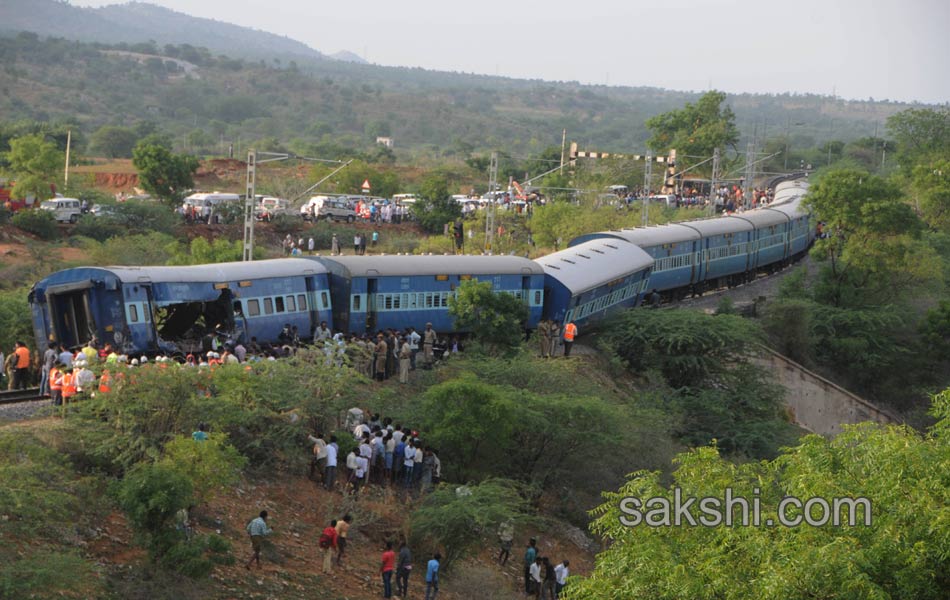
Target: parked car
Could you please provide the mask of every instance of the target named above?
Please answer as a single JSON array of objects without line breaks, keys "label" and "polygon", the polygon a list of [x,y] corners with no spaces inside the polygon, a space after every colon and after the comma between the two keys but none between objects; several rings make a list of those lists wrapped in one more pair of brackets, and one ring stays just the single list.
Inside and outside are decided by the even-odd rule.
[{"label": "parked car", "polygon": [[60,197],[41,202],[40,209],[50,211],[53,215],[56,221],[66,223],[76,223],[82,215],[81,200],[74,198],[70,198]]},{"label": "parked car", "polygon": [[323,219],[327,220],[344,221],[351,223],[355,222],[357,215],[353,205],[348,198],[342,197],[314,196],[300,210],[301,216],[305,219],[312,219],[316,221]]},{"label": "parked car", "polygon": [[255,207],[255,217],[259,220],[266,221],[270,221],[278,215],[287,213],[290,207],[290,202],[285,199],[274,197],[267,196],[263,197],[259,197],[258,201]]}]

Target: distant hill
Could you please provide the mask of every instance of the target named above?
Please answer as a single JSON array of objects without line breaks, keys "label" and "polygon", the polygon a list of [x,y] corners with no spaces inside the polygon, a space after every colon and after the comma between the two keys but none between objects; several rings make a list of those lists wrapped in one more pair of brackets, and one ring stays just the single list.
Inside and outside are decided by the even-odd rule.
[{"label": "distant hill", "polygon": [[214,20],[194,17],[152,4],[136,2],[93,8],[76,7],[59,0],[0,0],[0,32],[32,31],[44,36],[53,36],[83,41],[113,44],[123,42],[132,44],[154,40],[160,47],[166,44],[188,44],[198,47],[206,47],[214,53],[249,59],[298,58],[318,59],[325,58],[323,54],[296,40],[266,32]]},{"label": "distant hill", "polygon": [[361,64],[370,64],[364,58],[352,52],[344,50],[333,54],[329,55],[329,57],[339,61],[356,63]]},{"label": "distant hill", "polygon": [[[633,153],[643,152],[649,133],[644,124],[647,118],[697,100],[700,94],[644,87],[612,87],[382,66],[330,60],[314,52],[281,62],[234,58],[184,42],[178,46],[148,42],[154,35],[131,42],[116,42],[117,35],[105,36],[96,43],[84,43],[23,32],[0,34],[0,121],[28,120],[71,124],[82,140],[103,125],[156,127],[172,136],[177,148],[201,154],[220,154],[233,144],[237,152],[252,141],[259,150],[291,151],[310,156],[342,156],[348,148],[375,154],[377,136],[393,137],[397,155],[410,160],[420,156],[464,159],[495,149],[523,156],[538,156],[545,148],[560,147],[562,130],[583,149]],[[785,151],[788,133],[789,164],[796,164],[795,152],[833,140],[847,141],[881,132],[888,116],[914,105],[883,101],[847,101],[826,96],[789,94],[740,94],[727,96],[742,134],[739,149],[753,136],[770,139],[766,152]],[[53,19],[43,10],[79,10],[61,3],[37,0],[38,19]],[[77,30],[90,30],[82,21],[90,18],[101,25],[100,13],[81,10],[72,14]],[[0,0],[4,15],[12,2],[22,8],[26,0]],[[272,36],[295,49],[296,42]],[[215,26],[234,27],[212,21],[198,20]],[[126,5],[135,11],[147,5]]]}]

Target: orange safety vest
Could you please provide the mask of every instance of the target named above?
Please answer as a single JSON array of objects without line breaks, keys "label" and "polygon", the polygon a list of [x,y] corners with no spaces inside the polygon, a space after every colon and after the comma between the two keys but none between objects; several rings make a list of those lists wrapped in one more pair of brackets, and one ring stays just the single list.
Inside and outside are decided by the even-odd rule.
[{"label": "orange safety vest", "polygon": [[75,375],[71,373],[64,373],[62,380],[62,394],[64,399],[68,399],[77,393],[75,378]]},{"label": "orange safety vest", "polygon": [[109,370],[104,370],[101,376],[98,390],[102,393],[107,393],[111,392],[111,376]]},{"label": "orange safety vest", "polygon": [[564,340],[572,342],[577,334],[577,327],[572,323],[568,323],[564,329]]},{"label": "orange safety vest", "polygon": [[63,389],[63,373],[58,369],[54,367],[50,370],[49,379],[50,389],[59,391]]}]

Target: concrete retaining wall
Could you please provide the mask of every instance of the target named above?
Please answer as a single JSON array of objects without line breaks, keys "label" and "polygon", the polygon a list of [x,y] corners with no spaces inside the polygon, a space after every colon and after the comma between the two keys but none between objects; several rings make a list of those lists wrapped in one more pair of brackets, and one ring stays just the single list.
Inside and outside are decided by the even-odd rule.
[{"label": "concrete retaining wall", "polygon": [[786,389],[786,403],[795,422],[807,430],[826,436],[833,436],[842,431],[842,425],[870,421],[881,423],[898,423],[902,421],[897,417],[848,391],[782,355],[763,347],[762,352],[754,361],[771,372],[778,383]]}]

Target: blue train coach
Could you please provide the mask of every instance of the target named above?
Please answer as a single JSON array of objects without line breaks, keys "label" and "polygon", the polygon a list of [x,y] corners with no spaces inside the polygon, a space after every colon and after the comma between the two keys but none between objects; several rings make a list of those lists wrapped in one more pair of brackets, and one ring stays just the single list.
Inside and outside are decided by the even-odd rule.
[{"label": "blue train coach", "polygon": [[612,312],[637,305],[647,287],[654,261],[651,256],[635,245],[620,239],[595,239],[535,260],[545,271],[545,294],[546,300],[543,318],[560,322],[573,322],[580,326],[602,318]]},{"label": "blue train coach", "polygon": [[91,339],[110,344],[126,353],[189,352],[201,350],[213,333],[244,341],[256,336],[260,342],[275,342],[285,325],[296,326],[302,337],[307,337],[318,322],[332,319],[327,269],[315,261],[293,258],[243,263],[239,262],[177,267],[85,267],[60,271],[35,284],[30,294],[34,330],[40,348],[50,340],[73,348]]},{"label": "blue train coach", "polygon": [[365,333],[390,328],[401,330],[411,326],[419,329],[430,321],[437,332],[457,331],[448,310],[448,300],[462,282],[467,280],[490,281],[496,293],[510,293],[523,300],[529,310],[527,328],[532,329],[540,319],[544,303],[544,272],[534,261],[514,256],[454,256],[395,255],[391,256],[342,256],[313,258],[328,269],[333,297],[335,328],[354,333]]}]

